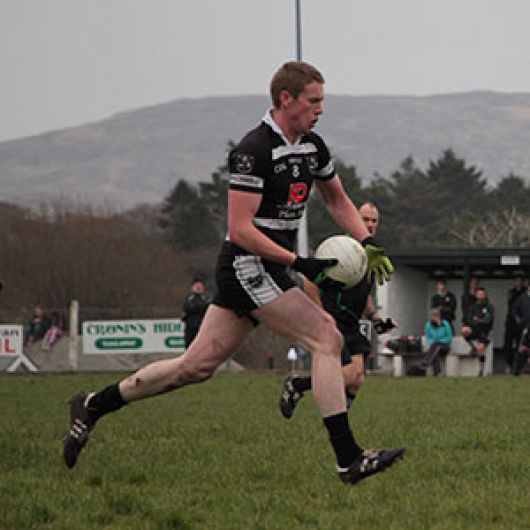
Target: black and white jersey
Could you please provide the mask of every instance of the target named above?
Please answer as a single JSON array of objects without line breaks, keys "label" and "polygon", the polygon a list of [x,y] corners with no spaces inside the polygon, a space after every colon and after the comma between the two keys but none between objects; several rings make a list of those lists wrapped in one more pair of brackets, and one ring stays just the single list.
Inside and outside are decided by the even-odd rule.
[{"label": "black and white jersey", "polygon": [[328,180],[334,177],[335,171],[328,148],[321,137],[312,131],[300,137],[293,145],[288,141],[272,118],[269,111],[258,126],[247,134],[229,155],[230,189],[261,194],[261,202],[253,220],[254,225],[268,237],[285,248],[293,250],[297,231],[314,179]]}]

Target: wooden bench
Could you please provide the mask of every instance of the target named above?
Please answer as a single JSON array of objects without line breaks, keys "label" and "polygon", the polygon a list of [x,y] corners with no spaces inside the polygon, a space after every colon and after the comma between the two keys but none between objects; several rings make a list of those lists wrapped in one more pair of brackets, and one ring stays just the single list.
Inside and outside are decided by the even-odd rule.
[{"label": "wooden bench", "polygon": [[[442,356],[441,369],[441,374],[450,377],[477,377],[479,373],[480,365],[478,356],[469,354],[470,347],[468,342],[461,336],[455,336],[451,344],[451,349],[447,355]],[[424,357],[423,353],[397,353],[388,349],[384,348],[379,352],[380,367],[383,371],[391,374],[395,377],[401,377],[407,374],[408,369],[412,366],[421,364]],[[485,350],[484,376],[493,374],[493,347],[491,342]],[[424,352],[428,349],[424,336],[422,338]],[[432,375],[432,367],[427,367],[427,375]]]}]

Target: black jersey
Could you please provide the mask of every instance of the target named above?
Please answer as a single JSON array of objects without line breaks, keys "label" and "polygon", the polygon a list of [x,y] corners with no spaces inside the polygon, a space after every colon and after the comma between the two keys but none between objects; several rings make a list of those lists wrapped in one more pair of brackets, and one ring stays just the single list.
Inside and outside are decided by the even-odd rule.
[{"label": "black jersey", "polygon": [[298,228],[314,179],[328,180],[334,177],[335,172],[328,148],[320,136],[313,132],[306,133],[293,145],[287,140],[268,111],[261,123],[244,137],[229,155],[230,189],[261,194],[261,202],[253,220],[254,225],[268,237],[283,247],[293,251]]},{"label": "black jersey", "polygon": [[320,293],[322,303],[325,310],[334,317],[338,328],[343,334],[356,333],[359,329],[359,321],[366,306],[367,300],[372,288],[366,276],[359,284],[352,288],[341,290],[321,290]]}]

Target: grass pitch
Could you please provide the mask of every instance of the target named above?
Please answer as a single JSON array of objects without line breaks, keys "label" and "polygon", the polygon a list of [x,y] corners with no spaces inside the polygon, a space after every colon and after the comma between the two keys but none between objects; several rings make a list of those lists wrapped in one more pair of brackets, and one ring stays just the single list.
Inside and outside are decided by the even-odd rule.
[{"label": "grass pitch", "polygon": [[404,445],[409,449],[402,463],[351,488],[342,484],[335,475],[333,457],[311,393],[301,401],[292,420],[287,421],[279,414],[278,399],[283,376],[269,374],[220,374],[209,382],[132,405],[100,421],[74,470],[67,470],[62,461],[62,439],[68,429],[67,397],[81,389],[94,390],[117,380],[117,375],[6,375],[0,376],[0,530],[52,529],[57,530],[113,529],[199,530],[394,529],[530,529],[529,491],[530,463],[530,378],[437,379],[369,377],[349,416],[359,444],[369,447]]}]

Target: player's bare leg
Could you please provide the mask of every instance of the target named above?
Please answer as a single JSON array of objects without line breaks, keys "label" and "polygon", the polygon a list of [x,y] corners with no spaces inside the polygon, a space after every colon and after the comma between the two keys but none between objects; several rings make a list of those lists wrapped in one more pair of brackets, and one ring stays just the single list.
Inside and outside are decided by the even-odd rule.
[{"label": "player's bare leg", "polygon": [[233,311],[214,305],[210,305],[201,326],[199,333],[188,349],[182,356],[149,364],[124,380],[119,385],[120,393],[125,401],[129,402],[167,392],[186,385],[203,381],[211,377],[220,364],[224,362],[243,341],[253,328],[252,323],[246,318],[240,318]]},{"label": "player's bare leg", "polygon": [[129,402],[165,393],[183,386],[209,379],[222,362],[227,359],[254,327],[247,318],[239,318],[231,311],[211,304],[208,309],[199,333],[188,349],[181,357],[155,362],[144,367],[118,384],[112,385],[95,394],[88,394],[81,392],[72,397],[70,401],[71,429],[64,441],[64,459],[67,467],[74,467],[78,457],[88,440],[90,432],[99,418],[107,413],[117,410]]},{"label": "player's bare leg", "polygon": [[322,415],[326,417],[346,410],[344,387],[341,370],[340,353],[342,346],[342,336],[336,328],[333,318],[309,299],[299,288],[292,288],[267,305],[253,312],[254,316],[271,329],[313,352],[313,361],[312,374],[315,399]]}]

